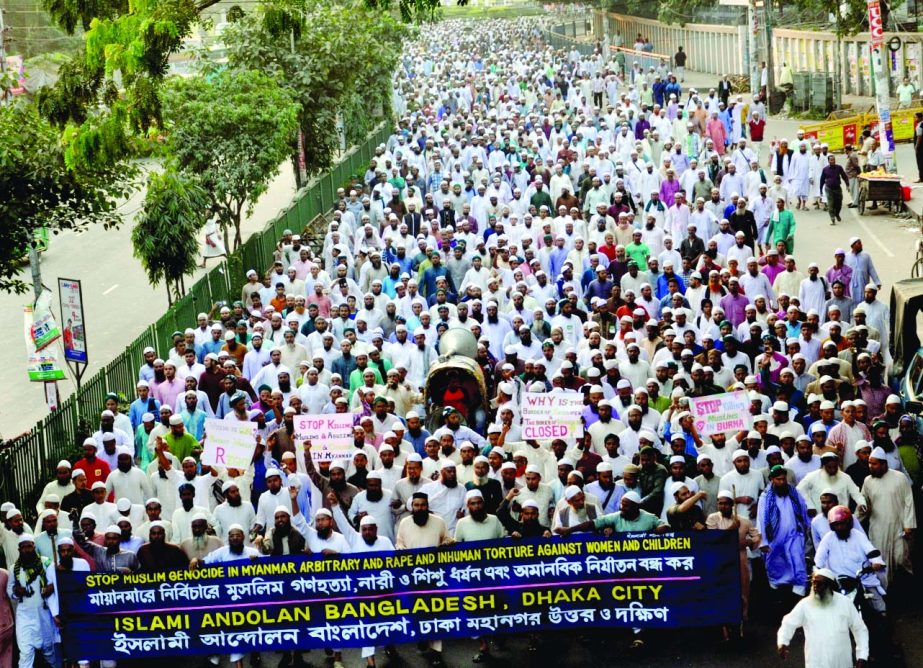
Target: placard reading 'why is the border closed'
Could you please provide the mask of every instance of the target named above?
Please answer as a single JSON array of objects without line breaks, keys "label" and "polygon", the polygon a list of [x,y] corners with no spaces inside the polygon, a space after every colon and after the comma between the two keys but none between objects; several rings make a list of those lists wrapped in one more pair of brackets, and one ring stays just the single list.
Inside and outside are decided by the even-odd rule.
[{"label": "placard reading 'why is the border closed'", "polygon": [[542,440],[563,439],[571,443],[575,439],[583,435],[582,412],[585,408],[583,395],[579,393],[524,393],[521,407],[522,423],[522,439],[527,440]]},{"label": "placard reading 'why is the border closed'", "polygon": [[150,658],[156,656],[366,646],[488,634],[593,627],[696,627],[739,622],[741,613],[737,532],[702,531],[685,534],[617,534],[610,538],[586,534],[568,539],[500,540],[458,544],[448,548],[393,552],[266,558],[211,565],[200,569],[131,574],[107,573],[59,573],[65,656],[80,660]]}]

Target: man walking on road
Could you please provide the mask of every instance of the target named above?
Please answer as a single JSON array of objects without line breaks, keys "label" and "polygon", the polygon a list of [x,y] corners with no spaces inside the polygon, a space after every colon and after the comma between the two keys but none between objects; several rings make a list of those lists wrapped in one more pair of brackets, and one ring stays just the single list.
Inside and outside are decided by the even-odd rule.
[{"label": "man walking on road", "polygon": [[842,222],[840,215],[843,199],[843,192],[840,186],[840,180],[849,187],[850,183],[846,173],[842,167],[837,164],[834,154],[830,153],[827,157],[828,165],[821,170],[820,180],[821,192],[826,194],[828,209],[831,225],[835,225],[838,222]]},{"label": "man walking on road", "polygon": [[673,58],[674,64],[674,73],[679,82],[684,82],[685,68],[687,57],[687,55],[684,51],[682,46],[678,46],[677,51]]}]

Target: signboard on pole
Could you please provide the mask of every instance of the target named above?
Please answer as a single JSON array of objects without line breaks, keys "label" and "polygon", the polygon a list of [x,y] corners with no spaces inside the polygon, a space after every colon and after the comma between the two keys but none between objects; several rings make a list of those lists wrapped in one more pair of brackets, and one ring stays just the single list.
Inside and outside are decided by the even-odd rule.
[{"label": "signboard on pole", "polygon": [[27,369],[28,377],[31,382],[38,382],[62,380],[66,377],[58,362],[58,353],[55,346],[48,346],[41,350],[37,350],[33,338],[34,317],[32,306],[24,306],[24,338],[26,347]]},{"label": "signboard on pole", "polygon": [[72,279],[58,278],[61,320],[63,327],[63,344],[66,361],[86,364],[88,360],[84,311],[82,300],[81,281]]},{"label": "signboard on pole", "polygon": [[878,140],[882,154],[890,159],[894,153],[894,138],[890,110],[890,97],[888,72],[885,68],[885,60],[883,56],[884,46],[884,31],[881,8],[879,0],[867,0],[870,36],[870,63],[874,75],[876,106],[879,118],[878,129]]},{"label": "signboard on pole", "polygon": [[746,391],[732,392],[689,399],[691,412],[693,416],[696,430],[703,438],[719,432],[748,431],[752,428],[753,420],[749,411],[750,401]]},{"label": "signboard on pole", "polygon": [[583,436],[583,425],[581,417],[584,406],[582,393],[524,393],[521,409],[522,419],[522,440],[540,440],[563,439],[571,443],[577,438]]},{"label": "signboard on pole", "polygon": [[[311,455],[314,462],[331,461],[338,459],[349,459],[354,448],[352,432],[357,416],[352,413],[305,415],[298,415],[294,417],[295,442],[299,445],[305,441],[311,441],[312,445]],[[303,465],[303,461],[299,458],[299,470]]]},{"label": "signboard on pole", "polygon": [[205,426],[206,437],[201,458],[202,463],[221,467],[246,470],[251,465],[256,444],[254,437],[255,423],[217,419],[205,419]]}]

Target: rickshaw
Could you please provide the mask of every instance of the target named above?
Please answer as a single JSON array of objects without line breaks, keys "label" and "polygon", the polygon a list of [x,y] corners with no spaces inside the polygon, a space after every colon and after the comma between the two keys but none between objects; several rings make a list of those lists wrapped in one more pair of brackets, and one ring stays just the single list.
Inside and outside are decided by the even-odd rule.
[{"label": "rickshaw", "polygon": [[452,406],[461,412],[463,423],[475,430],[482,428],[486,423],[489,400],[484,375],[476,360],[477,342],[473,334],[467,329],[456,327],[448,330],[443,334],[439,342],[440,354],[437,363],[430,368],[424,388],[425,424],[431,433],[444,424],[443,412],[447,405]]}]

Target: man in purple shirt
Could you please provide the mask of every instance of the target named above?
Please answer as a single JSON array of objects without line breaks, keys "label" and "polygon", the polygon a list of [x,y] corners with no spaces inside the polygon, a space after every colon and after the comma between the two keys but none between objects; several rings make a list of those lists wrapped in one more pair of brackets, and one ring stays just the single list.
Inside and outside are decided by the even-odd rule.
[{"label": "man in purple shirt", "polygon": [[825,276],[828,284],[832,286],[835,281],[840,281],[845,287],[844,293],[846,297],[850,297],[849,288],[852,277],[852,269],[845,261],[846,253],[844,249],[839,248],[834,251],[835,262],[827,271]]},{"label": "man in purple shirt", "polygon": [[674,195],[681,189],[680,182],[674,177],[675,173],[673,169],[667,169],[667,178],[662,181],[659,193],[660,200],[666,203],[670,203],[674,202]]},{"label": "man in purple shirt", "polygon": [[750,302],[746,296],[740,293],[738,277],[731,277],[729,284],[729,294],[722,298],[720,302],[720,307],[724,310],[725,316],[733,325],[735,329],[745,318],[745,308]]},{"label": "man in purple shirt", "polygon": [[770,285],[774,284],[776,277],[786,269],[779,261],[778,249],[772,248],[767,251],[766,265],[762,268],[762,272],[765,274],[769,281]]}]

